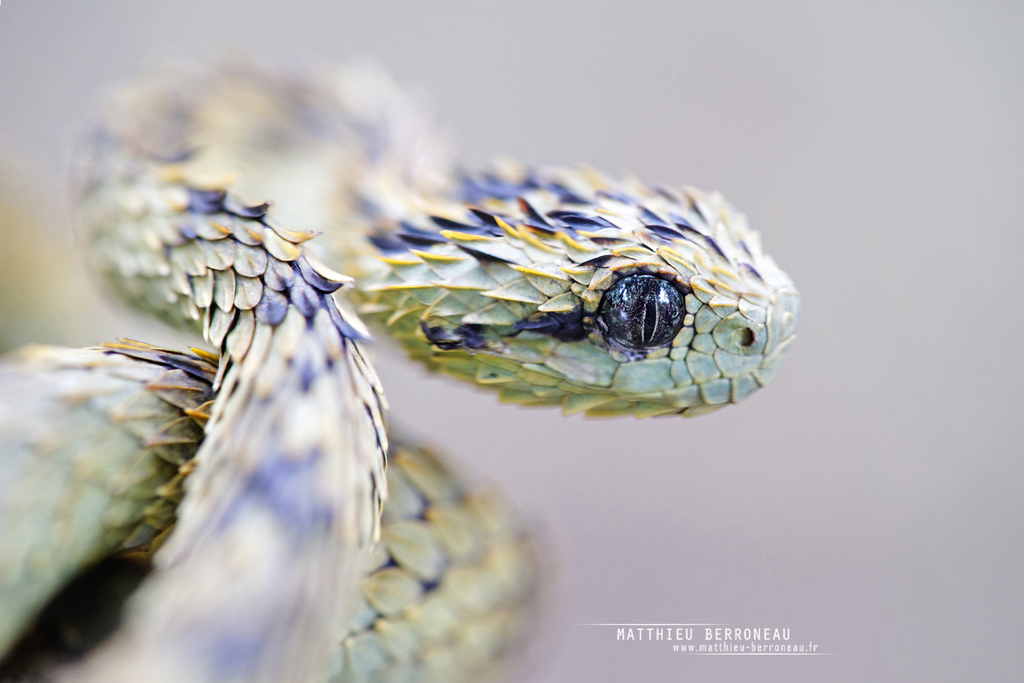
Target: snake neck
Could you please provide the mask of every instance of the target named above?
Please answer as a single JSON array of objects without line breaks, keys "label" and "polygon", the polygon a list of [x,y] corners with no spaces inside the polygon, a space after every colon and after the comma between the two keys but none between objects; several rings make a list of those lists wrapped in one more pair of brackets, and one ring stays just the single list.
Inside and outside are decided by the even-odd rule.
[{"label": "snake neck", "polygon": [[[155,561],[162,570],[143,588],[142,605],[124,639],[111,645],[112,652],[122,647],[141,668],[154,657],[193,680],[220,680],[225,655],[215,636],[200,647],[195,641],[197,632],[245,637],[259,646],[231,665],[259,674],[261,680],[302,679],[321,657],[342,607],[353,589],[364,548],[379,536],[380,509],[386,495],[384,401],[380,384],[361,347],[366,334],[358,320],[340,308],[333,294],[349,280],[315,261],[304,244],[315,235],[285,230],[266,219],[267,205],[247,205],[222,189],[196,189],[183,178],[181,165],[161,163],[114,146],[101,160],[107,170],[85,187],[81,205],[95,264],[128,300],[178,326],[198,329],[221,356],[213,387],[217,392],[175,530]],[[185,622],[177,618],[185,585],[231,586],[215,595],[194,595]],[[242,557],[245,565],[266,568],[248,582],[233,581],[232,572]],[[299,613],[288,634],[280,634],[280,613]],[[202,654],[191,659],[173,654],[197,651]]]},{"label": "snake neck", "polygon": [[[632,178],[615,178],[589,168],[529,167],[506,161],[479,172],[457,173],[430,151],[430,135],[402,101],[385,95],[365,98],[317,84],[226,72],[208,82],[222,88],[218,93],[154,85],[158,97],[143,97],[125,116],[132,139],[143,145],[146,121],[171,141],[163,150],[191,150],[181,167],[194,179],[206,173],[244,170],[232,188],[254,199],[274,198],[276,215],[295,217],[291,225],[325,233],[304,248],[331,266],[358,279],[352,295],[360,312],[428,366],[498,392],[502,400],[531,405],[559,405],[566,414],[657,416],[670,414],[699,415],[739,402],[773,380],[795,335],[801,300],[790,279],[761,248],[759,236],[720,195],[687,188],[650,187]],[[667,297],[661,304],[647,296],[656,291]],[[329,122],[327,126],[309,126],[311,119]],[[388,101],[393,111],[371,104]]]}]

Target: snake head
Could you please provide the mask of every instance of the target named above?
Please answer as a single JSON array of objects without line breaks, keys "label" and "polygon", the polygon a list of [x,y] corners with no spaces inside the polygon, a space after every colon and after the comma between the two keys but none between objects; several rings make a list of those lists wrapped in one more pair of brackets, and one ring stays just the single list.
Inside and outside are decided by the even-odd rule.
[{"label": "snake head", "polygon": [[801,300],[790,278],[762,250],[759,237],[721,196],[692,189],[651,188],[635,180],[613,178],[589,169],[528,168],[507,164],[483,173],[463,176],[458,190],[446,198],[417,199],[396,215],[376,215],[372,241],[383,251],[382,266],[366,281],[361,311],[381,320],[419,358],[448,373],[498,390],[504,400],[528,404],[561,404],[565,412],[610,415],[702,414],[741,400],[771,381],[795,335]]}]

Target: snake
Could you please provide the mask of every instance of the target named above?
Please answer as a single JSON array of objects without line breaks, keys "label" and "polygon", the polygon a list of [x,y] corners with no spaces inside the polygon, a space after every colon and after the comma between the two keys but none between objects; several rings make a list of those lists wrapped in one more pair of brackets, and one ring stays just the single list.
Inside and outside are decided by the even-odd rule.
[{"label": "snake", "polygon": [[74,186],[80,244],[89,264],[120,300],[206,342],[183,352],[124,338],[88,349],[28,346],[0,361],[0,666],[7,676],[62,681],[343,681],[482,680],[509,666],[543,601],[544,564],[528,526],[499,492],[470,484],[437,453],[392,427],[372,354],[373,338],[387,335],[428,368],[497,393],[500,401],[595,417],[699,416],[739,402],[772,381],[795,337],[801,297],[741,214],[718,193],[645,182],[583,166],[526,165],[503,159],[473,169],[458,165],[426,108],[376,68],[347,66],[288,72],[233,60],[210,67],[166,67],[110,95],[77,153]]}]

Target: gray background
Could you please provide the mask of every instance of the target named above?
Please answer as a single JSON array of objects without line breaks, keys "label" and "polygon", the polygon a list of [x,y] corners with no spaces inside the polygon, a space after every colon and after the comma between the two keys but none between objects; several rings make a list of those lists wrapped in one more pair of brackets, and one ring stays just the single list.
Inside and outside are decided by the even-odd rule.
[{"label": "gray background", "polygon": [[[1022,454],[1019,420],[1024,330],[1021,302],[1024,16],[1020,3],[718,3],[477,2],[411,3],[137,1],[133,2],[4,0],[0,9],[0,143],[57,188],[73,134],[105,88],[133,75],[153,57],[212,58],[238,46],[274,63],[370,56],[433,95],[467,162],[505,153],[528,161],[588,162],[613,171],[628,169],[647,179],[723,190],[763,233],[767,248],[798,283],[806,304],[798,341],[774,386],[738,406],[696,420],[596,421],[499,406],[493,396],[425,374],[389,351],[381,363],[396,417],[447,448],[476,474],[499,482],[545,529],[559,566],[554,615],[543,629],[538,661],[523,675],[534,681],[914,681],[1019,680],[1024,673]],[[834,655],[818,657],[686,657],[659,643],[621,643],[593,622],[699,622],[790,627],[794,643],[813,640]],[[135,327],[106,333],[141,335]]]}]

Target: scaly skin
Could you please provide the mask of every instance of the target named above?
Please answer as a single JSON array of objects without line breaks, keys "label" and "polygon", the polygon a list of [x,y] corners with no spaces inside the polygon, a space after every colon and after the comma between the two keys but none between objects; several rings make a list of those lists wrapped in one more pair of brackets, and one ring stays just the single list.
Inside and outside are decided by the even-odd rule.
[{"label": "scaly skin", "polygon": [[466,489],[430,450],[404,445],[400,439],[389,453],[388,481],[390,496],[383,509],[381,542],[366,562],[373,569],[362,582],[358,604],[328,676],[331,681],[423,681],[452,682],[491,678],[520,640],[532,614],[539,579],[536,552],[509,508],[494,491]]},{"label": "scaly skin", "polygon": [[[801,301],[790,280],[761,249],[759,238],[719,195],[706,195],[696,190],[651,189],[634,180],[618,180],[589,169],[527,168],[509,164],[490,173],[462,176],[460,189],[445,198],[413,198],[398,210],[369,212],[367,230],[384,253],[358,283],[359,311],[378,321],[416,357],[457,377],[496,389],[504,401],[535,405],[560,404],[566,414],[654,416],[675,413],[693,417],[740,401],[772,380],[794,335]],[[640,274],[668,281],[685,297],[685,316],[678,334],[652,349],[627,348],[610,339],[602,325],[603,296],[619,281]]]},{"label": "scaly skin", "polygon": [[[361,323],[332,297],[345,280],[320,261],[356,277],[353,295],[357,307],[429,366],[498,391],[504,400],[597,415],[697,415],[739,401],[771,380],[794,336],[800,299],[788,277],[761,250],[758,237],[721,197],[692,190],[656,189],[586,169],[524,168],[510,163],[481,173],[455,174],[422,122],[387,85],[351,88],[326,79],[291,80],[245,67],[139,86],[116,103],[81,175],[83,222],[95,265],[128,301],[178,326],[200,331],[221,354],[215,399],[175,532],[156,558],[157,570],[132,601],[125,626],[65,680],[252,681],[304,680],[319,673],[356,582],[354,570],[377,531],[384,484],[383,397],[363,348]],[[447,609],[423,609],[422,626],[440,628]],[[358,645],[354,661],[371,662],[374,647]],[[390,603],[368,601],[387,622]],[[464,587],[449,594],[459,600],[473,592]],[[387,634],[351,641],[378,644]]]},{"label": "scaly skin", "polygon": [[[167,158],[193,149],[180,168],[191,180],[237,178],[234,189],[252,201],[273,198],[297,224],[326,234],[310,246],[323,261],[358,279],[353,294],[360,311],[430,367],[498,391],[503,400],[534,405],[557,404],[568,414],[699,415],[741,400],[772,380],[794,336],[801,302],[791,280],[762,249],[759,236],[721,196],[688,188],[650,187],[632,178],[618,179],[588,168],[525,167],[510,162],[479,172],[454,174],[440,145],[433,144],[425,118],[382,81],[379,88],[338,87],[339,77],[298,82],[239,67],[192,78],[190,85],[176,88],[156,80],[136,87],[110,115],[137,148],[159,141],[157,153]],[[602,298],[620,279],[643,273],[671,282],[685,299],[686,318],[674,338],[653,348],[625,348],[608,337],[601,325]]]},{"label": "scaly skin", "polygon": [[[176,507],[182,496],[181,482],[202,437],[215,369],[209,359],[166,351],[161,365],[135,361],[127,355],[100,349],[69,350],[50,347],[27,347],[0,364],[0,490],[0,602],[0,654],[5,651],[56,589],[82,567],[116,551],[144,548],[172,523]],[[126,354],[145,352],[141,347],[122,347]]]},{"label": "scaly skin", "polygon": [[96,266],[130,301],[176,325],[200,330],[221,355],[214,404],[176,529],[157,558],[157,571],[136,595],[126,628],[71,677],[77,680],[303,680],[320,669],[352,589],[363,549],[377,534],[381,500],[387,494],[383,471],[386,448],[379,383],[355,340],[362,337],[358,320],[340,311],[332,295],[346,279],[308,260],[301,243],[310,237],[267,224],[264,207],[245,207],[221,191],[196,191],[177,178],[174,167],[145,160],[115,140],[104,149],[83,191],[82,207]]},{"label": "scaly skin", "polygon": [[[150,549],[154,539],[170,529],[202,435],[216,370],[215,357],[178,353],[125,340],[100,348],[79,350],[33,346],[0,362],[0,377],[18,390],[19,407],[4,404],[5,421],[23,419],[36,426],[33,430],[18,429],[19,441],[3,440],[4,486],[19,490],[2,494],[5,518],[18,522],[0,529],[0,547],[7,565],[22,557],[19,567],[5,566],[0,617],[5,636],[2,653],[42,604],[78,568],[102,558]],[[493,491],[468,489],[431,451],[398,442],[391,445],[387,477],[391,496],[383,508],[381,541],[364,560],[358,601],[349,624],[332,645],[328,680],[352,681],[408,680],[413,672],[422,680],[468,681],[493,668],[515,641],[533,607],[537,570],[534,549],[508,505]],[[102,636],[83,614],[81,622],[46,624],[47,632],[61,640],[41,651],[38,640],[24,643],[4,673],[22,678],[45,677],[56,656]],[[48,500],[43,491],[60,490],[61,496]],[[54,511],[45,507],[48,501],[61,503]]]}]

